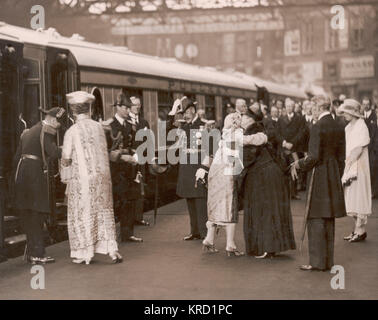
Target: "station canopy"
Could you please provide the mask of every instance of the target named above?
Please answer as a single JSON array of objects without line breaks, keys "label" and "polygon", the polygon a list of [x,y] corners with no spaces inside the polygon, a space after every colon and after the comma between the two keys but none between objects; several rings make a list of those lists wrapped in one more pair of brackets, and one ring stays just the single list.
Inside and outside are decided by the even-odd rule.
[{"label": "station canopy", "polygon": [[124,0],[57,0],[62,8],[74,9],[82,13],[97,14],[107,14],[141,12],[166,11],[205,9],[240,8],[265,7],[283,8],[294,7],[310,7],[336,5],[361,5],[365,4],[369,5],[376,4],[376,0],[134,0],[136,1]]}]

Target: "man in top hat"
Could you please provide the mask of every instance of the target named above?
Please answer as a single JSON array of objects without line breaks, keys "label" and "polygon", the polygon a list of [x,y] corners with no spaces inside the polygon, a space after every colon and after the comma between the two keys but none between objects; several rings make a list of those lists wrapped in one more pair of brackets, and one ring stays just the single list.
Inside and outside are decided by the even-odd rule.
[{"label": "man in top hat", "polygon": [[[141,101],[139,97],[132,96],[130,97],[131,105],[129,114],[127,120],[127,122],[131,124],[131,149],[135,152],[139,146],[144,142],[142,141],[136,141],[136,133],[140,130],[149,130],[150,126],[147,120],[145,120],[141,114]],[[138,165],[134,168],[135,170],[135,178],[138,176],[140,196],[136,201],[135,223],[139,225],[149,226],[149,222],[143,219],[143,215],[144,193],[144,187],[146,179],[146,164],[142,165]]]},{"label": "man in top hat", "polygon": [[[186,163],[180,163],[179,167],[177,187],[176,191],[178,196],[186,199],[190,218],[191,231],[190,234],[184,237],[186,241],[198,239],[202,239],[206,236],[207,230],[206,226],[207,218],[207,190],[204,184],[200,183],[196,183],[196,173],[199,168],[201,168],[201,145],[195,143],[198,134],[204,125],[204,124],[198,116],[197,113],[197,102],[189,100],[184,109],[184,116],[185,122],[182,126],[181,129],[186,136],[186,146],[183,146],[183,152],[186,153],[187,159]],[[181,99],[177,99],[168,115],[168,128],[172,128],[173,126],[174,117],[178,111],[182,103]],[[195,163],[191,163],[191,154],[198,156]]]},{"label": "man in top hat", "polygon": [[123,93],[119,93],[115,106],[116,110],[115,116],[108,122],[109,128],[107,135],[108,147],[110,151],[110,165],[113,189],[114,209],[116,218],[120,219],[121,229],[121,237],[122,241],[142,242],[142,238],[134,236],[134,226],[139,203],[141,198],[141,184],[136,182],[137,164],[137,158],[133,149],[133,130],[129,115],[132,104],[131,100]]},{"label": "man in top hat", "polygon": [[45,255],[45,249],[43,229],[46,216],[51,213],[52,209],[55,204],[53,202],[54,197],[49,182],[49,177],[55,173],[54,171],[57,167],[57,161],[61,155],[61,151],[56,144],[56,134],[60,126],[59,119],[64,115],[64,109],[56,107],[49,110],[40,110],[46,115],[43,121],[38,123],[22,134],[15,157],[15,166],[16,170],[14,180],[15,184],[14,207],[19,210],[22,225],[27,237],[27,252],[28,262],[35,264],[42,264],[54,262],[54,259]]},{"label": "man in top hat", "polygon": [[316,96],[311,100],[314,102],[312,113],[317,120],[311,129],[310,134],[308,152],[307,156],[294,162],[291,167],[291,172],[293,177],[297,177],[297,170],[302,170],[310,173],[309,177],[308,190],[305,219],[305,223],[308,227],[309,264],[303,265],[299,268],[305,271],[318,270],[325,271],[331,269],[334,264],[334,253],[335,219],[346,216],[346,212],[341,178],[343,170],[344,162],[345,145],[343,139],[344,132],[342,128],[336,125],[336,122],[330,114],[330,109],[331,101],[326,96]]}]

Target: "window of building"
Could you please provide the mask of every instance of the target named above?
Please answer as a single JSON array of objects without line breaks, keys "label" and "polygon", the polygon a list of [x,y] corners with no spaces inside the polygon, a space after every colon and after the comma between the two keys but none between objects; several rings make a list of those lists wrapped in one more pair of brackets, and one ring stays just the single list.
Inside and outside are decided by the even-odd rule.
[{"label": "window of building", "polygon": [[339,36],[338,29],[334,29],[331,27],[331,23],[330,20],[326,19],[325,24],[325,50],[328,51],[334,51],[339,50]]},{"label": "window of building", "polygon": [[355,17],[351,19],[350,30],[350,35],[351,45],[352,49],[362,49],[364,45],[363,46],[364,32],[364,23],[363,18],[359,17]]},{"label": "window of building", "polygon": [[247,52],[247,46],[246,35],[243,33],[237,35],[236,39],[235,54],[237,63],[238,62],[243,62],[246,60]]},{"label": "window of building", "polygon": [[302,53],[306,54],[311,53],[313,52],[314,42],[314,25],[313,20],[308,20],[302,27]]}]

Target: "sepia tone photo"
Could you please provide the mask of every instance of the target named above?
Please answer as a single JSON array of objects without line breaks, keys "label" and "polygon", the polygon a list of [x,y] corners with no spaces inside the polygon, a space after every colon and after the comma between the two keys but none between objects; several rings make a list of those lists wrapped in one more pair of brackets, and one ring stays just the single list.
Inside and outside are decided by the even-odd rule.
[{"label": "sepia tone photo", "polygon": [[[157,315],[175,318],[205,315],[230,317],[237,312],[236,300],[378,300],[378,0],[0,0],[0,300],[145,300],[136,317]],[[186,307],[175,306],[172,300],[189,301]]]}]

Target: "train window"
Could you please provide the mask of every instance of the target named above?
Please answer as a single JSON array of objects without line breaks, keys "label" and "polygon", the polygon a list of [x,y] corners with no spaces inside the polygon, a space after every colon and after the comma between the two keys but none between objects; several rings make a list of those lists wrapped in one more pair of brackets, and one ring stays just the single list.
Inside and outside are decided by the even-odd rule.
[{"label": "train window", "polygon": [[95,99],[91,106],[91,118],[96,121],[104,120],[104,116],[103,103],[101,94],[100,90],[96,87],[92,89],[91,93],[94,95]]},{"label": "train window", "polygon": [[211,95],[206,95],[205,98],[205,105],[206,119],[209,120],[215,120],[215,96]]},{"label": "train window", "polygon": [[40,105],[40,93],[39,84],[25,84],[24,87],[24,99],[23,118],[26,122],[29,128],[31,127],[40,121],[40,113],[38,109]]},{"label": "train window", "polygon": [[162,91],[158,91],[158,115],[160,120],[164,121],[167,119],[167,115],[171,109],[173,104],[173,94],[172,92]]},{"label": "train window", "polygon": [[39,79],[40,77],[39,62],[38,60],[30,59],[24,59],[24,65],[27,69],[26,78],[29,79]]},{"label": "train window", "polygon": [[50,108],[57,107],[61,107],[65,106],[66,102],[66,97],[65,97],[67,90],[67,74],[66,70],[64,66],[60,64],[53,64],[51,67],[51,104]]},{"label": "train window", "polygon": [[105,87],[104,90],[104,97],[103,95],[104,101],[104,112],[105,116],[104,120],[108,119],[114,115],[115,109],[113,106],[115,101],[114,102],[113,93],[113,88],[109,87]]}]

